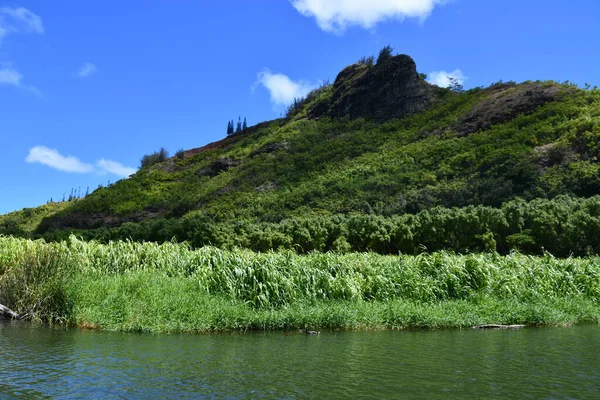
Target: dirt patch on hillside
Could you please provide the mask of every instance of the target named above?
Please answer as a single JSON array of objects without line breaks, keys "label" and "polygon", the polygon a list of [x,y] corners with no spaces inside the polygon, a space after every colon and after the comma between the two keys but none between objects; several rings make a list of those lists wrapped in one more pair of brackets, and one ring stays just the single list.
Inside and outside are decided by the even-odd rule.
[{"label": "dirt patch on hillside", "polygon": [[488,94],[484,100],[476,105],[454,125],[453,130],[461,136],[465,136],[475,132],[487,129],[494,125],[506,122],[516,117],[521,114],[527,114],[532,112],[539,107],[549,102],[557,100],[559,96],[565,92],[557,85],[550,85],[547,83],[530,83],[521,85],[511,84],[505,84],[495,85],[487,89]]},{"label": "dirt patch on hillside", "polygon": [[183,157],[186,158],[191,157],[195,155],[209,150],[218,149],[227,149],[234,141],[232,137],[228,137],[221,140],[213,142],[201,147],[188,150],[184,150]]},{"label": "dirt patch on hillside", "polygon": [[109,228],[117,227],[126,222],[141,222],[146,220],[155,219],[165,215],[163,213],[152,210],[144,210],[128,216],[117,216],[106,213],[94,213],[88,214],[79,212],[65,215],[54,215],[43,220],[36,230],[40,233],[50,230],[75,229],[80,229],[82,230],[100,228],[104,227]]},{"label": "dirt patch on hillside", "polygon": [[281,126],[285,124],[285,119],[281,118],[263,122],[247,128],[241,132],[235,133],[225,138],[208,144],[204,146],[187,150],[184,151],[183,156],[185,158],[191,157],[197,154],[207,151],[217,149],[222,149],[227,150],[234,144],[261,130],[269,127],[273,125],[276,126]]}]

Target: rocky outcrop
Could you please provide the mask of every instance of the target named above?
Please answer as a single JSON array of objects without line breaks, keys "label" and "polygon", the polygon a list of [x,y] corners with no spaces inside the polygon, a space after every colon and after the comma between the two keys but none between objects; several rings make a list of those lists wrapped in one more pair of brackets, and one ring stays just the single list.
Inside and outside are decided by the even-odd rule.
[{"label": "rocky outcrop", "polygon": [[442,90],[425,82],[417,72],[416,65],[412,58],[406,55],[398,55],[372,66],[359,63],[348,66],[339,73],[333,85],[333,92],[331,96],[315,103],[308,112],[308,118],[316,118],[324,116],[335,118],[347,117],[354,119],[362,117],[379,121],[403,117],[424,110],[437,100],[441,94]]},{"label": "rocky outcrop", "polygon": [[211,175],[215,176],[216,175],[220,173],[228,170],[240,164],[240,161],[229,158],[222,158],[217,160],[211,164],[210,169]]},{"label": "rocky outcrop", "polygon": [[282,150],[287,150],[288,148],[288,143],[286,142],[277,142],[273,143],[270,143],[265,145],[254,151],[250,154],[250,158],[260,154],[269,154]]},{"label": "rocky outcrop", "polygon": [[230,158],[226,157],[227,158],[221,158],[214,161],[209,167],[201,169],[196,174],[201,177],[204,176],[208,176],[212,177],[216,176],[222,172],[224,172],[239,165],[241,161]]},{"label": "rocky outcrop", "polygon": [[490,128],[493,125],[500,124],[510,120],[521,114],[528,114],[546,103],[557,100],[561,92],[559,85],[550,85],[546,83],[526,83],[521,85],[513,84],[498,84],[484,90],[489,93],[482,101],[469,110],[469,112],[458,121],[453,128],[460,136],[465,136],[472,133]]},{"label": "rocky outcrop", "polygon": [[44,232],[49,230],[74,229],[79,229],[83,230],[100,228],[104,227],[111,228],[117,227],[126,222],[140,222],[161,217],[165,214],[161,210],[149,209],[136,212],[126,216],[119,216],[108,213],[95,212],[97,213],[73,212],[69,214],[57,214],[43,220],[37,228],[37,232]]}]

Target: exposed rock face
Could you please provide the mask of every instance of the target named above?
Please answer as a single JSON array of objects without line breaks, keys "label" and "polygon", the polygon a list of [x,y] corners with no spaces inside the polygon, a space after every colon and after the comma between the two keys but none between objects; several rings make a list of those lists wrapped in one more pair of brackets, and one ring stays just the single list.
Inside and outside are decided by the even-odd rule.
[{"label": "exposed rock face", "polygon": [[459,133],[459,136],[464,136],[478,131],[487,129],[493,125],[503,123],[512,119],[521,114],[527,114],[532,112],[540,106],[548,102],[556,100],[561,93],[560,88],[555,85],[549,85],[542,83],[518,84],[499,84],[486,89],[489,93],[482,102],[476,105],[462,118],[454,125],[454,130]]},{"label": "exposed rock face", "polygon": [[44,219],[37,229],[38,232],[44,232],[48,230],[57,230],[70,228],[83,230],[104,227],[110,228],[119,226],[126,222],[140,222],[145,220],[157,218],[164,214],[155,209],[149,209],[131,214],[127,216],[117,216],[106,213],[94,213],[76,212],[66,215],[58,215]]},{"label": "exposed rock face", "polygon": [[261,154],[270,154],[280,150],[287,150],[288,148],[288,143],[286,142],[277,142],[275,143],[270,143],[254,151],[250,154],[250,158],[251,157]]},{"label": "exposed rock face", "polygon": [[222,159],[217,159],[210,167],[210,171],[213,176],[225,171],[226,171],[240,164],[240,161],[229,158],[220,158]]},{"label": "exposed rock face", "polygon": [[558,165],[565,167],[581,158],[580,154],[573,148],[569,146],[560,146],[555,142],[533,148],[534,149],[534,153],[538,158],[538,163],[542,168],[546,168]]},{"label": "exposed rock face", "polygon": [[197,172],[198,176],[207,176],[214,177],[220,173],[228,170],[239,165],[241,161],[232,159],[233,158],[221,158],[216,160],[207,168],[202,169]]},{"label": "exposed rock face", "polygon": [[438,97],[440,89],[425,82],[418,74],[415,63],[412,58],[406,55],[397,55],[385,61],[370,67],[364,64],[354,64],[347,67],[339,73],[334,83],[332,96],[328,100],[316,103],[308,113],[309,118],[324,116],[335,118],[347,117],[354,119],[363,117],[379,121],[403,117],[423,110],[433,103]]},{"label": "exposed rock face", "polygon": [[255,190],[258,192],[268,192],[276,189],[280,186],[275,182],[269,181],[266,181],[261,185],[257,187],[255,187]]}]

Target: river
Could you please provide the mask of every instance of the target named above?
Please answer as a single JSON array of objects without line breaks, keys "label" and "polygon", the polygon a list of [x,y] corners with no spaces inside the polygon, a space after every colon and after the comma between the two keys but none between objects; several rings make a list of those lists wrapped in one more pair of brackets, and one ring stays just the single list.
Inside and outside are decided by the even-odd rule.
[{"label": "river", "polygon": [[135,334],[52,328],[19,322],[1,322],[0,327],[0,392],[7,398],[211,398],[321,399],[326,398],[423,399],[506,398],[559,398],[600,399],[600,325],[586,325],[567,328],[528,328],[517,330],[480,331],[476,330],[348,332],[323,332],[319,335],[305,335],[300,333],[196,334]]}]

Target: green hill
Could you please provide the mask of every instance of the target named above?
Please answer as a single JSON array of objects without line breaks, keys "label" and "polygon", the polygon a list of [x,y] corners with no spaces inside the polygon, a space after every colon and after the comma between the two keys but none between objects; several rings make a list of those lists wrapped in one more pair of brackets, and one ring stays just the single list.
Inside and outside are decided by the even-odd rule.
[{"label": "green hill", "polygon": [[226,247],[240,246],[260,250],[282,247],[300,250],[370,250],[385,253],[446,249],[465,251],[518,249],[531,252],[546,250],[558,255],[598,253],[600,248],[595,239],[600,232],[600,146],[600,90],[550,82],[499,83],[466,91],[442,89],[428,84],[409,56],[401,55],[378,60],[376,64],[368,60],[343,68],[333,84],[323,86],[291,106],[286,118],[264,122],[201,148],[188,150],[140,169],[137,173],[78,200],[23,210],[0,217],[0,233],[55,239],[66,238],[72,232],[90,239],[187,240],[194,246],[210,244]]}]

